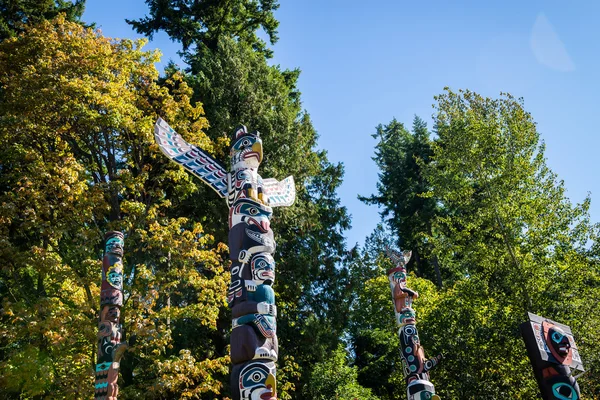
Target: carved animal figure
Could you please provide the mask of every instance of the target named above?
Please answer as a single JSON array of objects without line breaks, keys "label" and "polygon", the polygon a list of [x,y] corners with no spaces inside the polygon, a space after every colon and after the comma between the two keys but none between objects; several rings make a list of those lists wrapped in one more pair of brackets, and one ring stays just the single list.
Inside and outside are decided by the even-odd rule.
[{"label": "carved animal figure", "polygon": [[272,256],[276,247],[270,221],[274,207],[293,205],[295,197],[294,181],[291,176],[281,181],[273,179],[263,179],[258,173],[258,168],[263,159],[262,141],[258,132],[250,132],[243,126],[236,129],[233,135],[230,153],[230,171],[226,171],[222,165],[204,151],[186,142],[160,118],[155,125],[155,137],[163,153],[192,173],[214,189],[221,197],[226,198],[229,209],[229,245],[231,265],[231,279],[227,296],[228,305],[232,308],[231,358],[232,364],[231,387],[234,400],[276,400],[275,365],[278,355],[275,295],[272,286],[275,280],[275,263]]},{"label": "carved animal figure", "polygon": [[418,299],[418,293],[407,287],[407,276],[406,265],[409,261],[412,253],[408,251],[400,253],[387,248],[388,256],[396,266],[387,271],[397,323],[400,327],[398,332],[400,341],[403,371],[407,385],[407,395],[409,400],[415,400],[428,399],[439,400],[439,396],[435,394],[434,386],[429,381],[429,371],[438,364],[442,358],[441,354],[426,360],[423,347],[421,346],[416,325],[416,314],[412,306],[413,300]]}]

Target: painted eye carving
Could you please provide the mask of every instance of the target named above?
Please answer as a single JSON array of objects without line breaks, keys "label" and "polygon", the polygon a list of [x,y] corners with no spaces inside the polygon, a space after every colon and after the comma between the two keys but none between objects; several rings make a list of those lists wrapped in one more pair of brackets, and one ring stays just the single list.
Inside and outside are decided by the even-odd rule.
[{"label": "painted eye carving", "polygon": [[561,332],[555,331],[554,330],[551,337],[554,342],[559,343],[563,340],[564,336]]},{"label": "painted eye carving", "polygon": [[262,372],[255,371],[257,372],[252,373],[251,377],[250,377],[252,381],[257,382],[261,382],[264,378],[264,374],[260,373]]},{"label": "painted eye carving", "polygon": [[247,140],[242,141],[241,145],[242,147],[246,147],[250,146],[251,142],[250,144],[250,140],[246,139]]},{"label": "painted eye carving", "polygon": [[250,214],[252,215],[256,215],[260,212],[255,208],[250,208],[249,211]]},{"label": "painted eye carving", "polygon": [[253,367],[243,373],[243,385],[247,388],[252,388],[260,385],[265,381],[267,377],[267,373],[258,367]]}]

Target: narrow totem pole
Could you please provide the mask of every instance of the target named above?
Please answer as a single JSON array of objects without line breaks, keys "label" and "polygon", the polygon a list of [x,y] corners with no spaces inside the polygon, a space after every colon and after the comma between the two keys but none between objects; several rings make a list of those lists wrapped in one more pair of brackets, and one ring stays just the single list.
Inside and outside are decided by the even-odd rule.
[{"label": "narrow totem pole", "polygon": [[230,172],[202,150],[186,142],[163,120],[159,119],[155,126],[155,137],[162,151],[172,160],[181,165],[216,191],[222,198],[226,198],[229,209],[229,249],[231,262],[231,281],[227,296],[228,303],[232,310],[231,357],[232,366],[231,381],[231,390],[234,400],[276,400],[276,364],[278,353],[278,343],[276,333],[276,315],[275,296],[272,287],[275,277],[275,264],[272,256],[276,246],[270,224],[272,207],[292,205],[295,199],[294,181],[291,176],[279,182],[274,179],[262,179],[258,173],[258,168],[263,158],[262,143],[258,132],[249,132],[243,125],[234,132],[230,154]]},{"label": "narrow totem pole", "polygon": [[520,328],[534,372],[537,381],[544,400],[577,400],[581,398],[580,390],[576,378],[572,374],[577,370],[585,372],[571,329],[567,326],[528,312],[529,321],[521,324]]},{"label": "narrow totem pole", "polygon": [[100,300],[100,318],[98,336],[98,347],[95,377],[95,399],[110,400],[116,400],[118,393],[117,383],[120,360],[127,346],[124,340],[123,330],[120,320],[120,310],[123,304],[123,267],[122,260],[124,248],[124,235],[120,232],[108,232],[105,236],[105,250],[102,268],[102,278]]},{"label": "narrow totem pole", "polygon": [[388,249],[387,254],[395,266],[387,272],[390,285],[397,325],[400,327],[398,332],[400,340],[403,371],[406,380],[408,400],[423,400],[427,399],[440,400],[439,396],[435,394],[435,387],[429,380],[429,372],[442,359],[441,355],[429,359],[425,359],[424,350],[420,344],[416,326],[415,311],[412,307],[413,300],[418,298],[418,293],[408,288],[406,282],[407,275],[406,266],[411,256],[411,250],[401,253]]}]

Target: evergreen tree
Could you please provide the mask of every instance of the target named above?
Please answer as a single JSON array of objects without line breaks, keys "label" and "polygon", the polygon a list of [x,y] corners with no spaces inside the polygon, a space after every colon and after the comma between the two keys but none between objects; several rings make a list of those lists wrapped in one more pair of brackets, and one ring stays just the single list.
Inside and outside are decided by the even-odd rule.
[{"label": "evergreen tree", "polygon": [[[182,54],[189,66],[186,72],[186,81],[194,90],[194,99],[202,103],[209,123],[207,134],[217,145],[216,152],[225,163],[229,143],[227,138],[240,122],[262,133],[265,157],[260,170],[261,176],[280,179],[292,174],[296,181],[297,197],[295,205],[282,212],[276,211],[272,224],[277,243],[277,279],[275,283],[278,309],[278,335],[280,343],[279,382],[279,397],[290,398],[295,387],[295,396],[302,398],[302,387],[309,379],[314,364],[322,360],[325,354],[336,349],[348,321],[348,310],[352,296],[353,275],[348,269],[339,267],[349,255],[345,248],[343,231],[349,227],[349,218],[336,193],[343,175],[343,166],[329,163],[326,152],[316,149],[317,135],[307,112],[303,111],[297,86],[299,70],[285,70],[267,63],[270,51],[255,33],[260,26],[267,32],[272,43],[276,40],[277,23],[272,13],[278,7],[275,1],[245,1],[150,2],[150,15],[141,20],[130,22],[138,31],[147,34],[164,29],[173,40],[180,41],[184,49]],[[181,211],[192,220],[199,221],[220,240],[227,238],[226,207],[210,190],[200,185],[196,196],[181,203]],[[219,322],[220,332],[227,333],[230,328],[229,310],[223,310]],[[227,345],[227,338],[210,337],[211,342]],[[176,72],[172,67],[166,75]]]},{"label": "evergreen tree", "polygon": [[0,0],[0,41],[2,41],[23,32],[27,25],[38,23],[44,20],[52,19],[63,12],[69,21],[79,21],[84,11],[85,4],[85,0],[77,0],[73,2],[69,0],[39,0],[35,1],[27,0]]},{"label": "evergreen tree", "polygon": [[171,0],[167,1],[153,0],[145,0],[149,7],[149,15],[138,20],[127,20],[137,32],[150,37],[158,31],[165,31],[172,39],[181,43],[183,47],[183,55],[191,55],[205,47],[211,50],[217,50],[219,39],[233,39],[268,57],[272,52],[266,47],[266,43],[256,35],[256,31],[261,28],[266,32],[272,45],[277,41],[277,28],[279,24],[272,13],[279,7],[277,0],[218,0]]},{"label": "evergreen tree", "polygon": [[[432,253],[433,249],[427,238],[431,233],[433,219],[440,211],[435,198],[425,195],[431,187],[423,175],[423,168],[430,162],[431,152],[431,142],[426,124],[423,120],[415,116],[411,133],[406,129],[403,124],[394,119],[387,126],[379,125],[373,137],[379,140],[376,146],[374,160],[380,169],[379,180],[377,184],[378,194],[368,197],[358,196],[365,203],[384,207],[381,215],[397,237],[397,244],[400,248],[412,250],[413,256],[410,267],[414,267],[418,274],[434,281],[440,288],[442,284],[442,274],[436,255]],[[446,279],[450,277],[450,273],[444,270]]]}]

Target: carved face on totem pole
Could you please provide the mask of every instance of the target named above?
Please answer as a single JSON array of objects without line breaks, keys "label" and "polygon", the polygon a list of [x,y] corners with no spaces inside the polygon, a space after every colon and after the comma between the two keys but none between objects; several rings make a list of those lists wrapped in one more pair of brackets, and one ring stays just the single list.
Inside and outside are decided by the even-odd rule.
[{"label": "carved face on totem pole", "polygon": [[270,219],[272,215],[272,208],[268,206],[259,203],[251,199],[244,198],[239,200],[230,208],[229,217],[229,222],[230,228],[241,223],[245,223],[246,225],[255,226],[259,232],[266,233],[269,231],[270,223]]},{"label": "carved face on totem pole", "polygon": [[571,347],[570,343],[569,338],[566,334],[560,327],[552,325],[547,328],[546,339],[546,343],[548,343],[552,354],[559,359],[561,358],[565,359],[568,357]]},{"label": "carved face on totem pole", "polygon": [[263,159],[263,154],[262,141],[258,132],[248,132],[246,126],[241,126],[235,131],[233,143],[230,152],[232,170],[237,170],[243,168],[258,168]]},{"label": "carved face on totem pole", "polygon": [[580,391],[575,377],[574,370],[584,371],[583,364],[573,337],[569,327],[528,312],[529,321],[520,325],[521,331],[540,391],[544,399],[559,400],[575,400],[580,399]]},{"label": "carved face on totem pole", "polygon": [[232,325],[230,355],[233,366],[231,377],[231,391],[234,400],[276,400],[275,380],[278,345],[276,330],[276,315],[275,294],[272,288],[275,278],[275,263],[272,255],[276,246],[270,222],[274,207],[293,205],[295,197],[294,177],[288,177],[281,181],[271,178],[263,180],[257,170],[263,159],[262,141],[258,132],[249,132],[243,125],[235,130],[230,151],[230,170],[226,171],[223,166],[204,151],[186,142],[160,118],[155,125],[155,136],[161,151],[213,188],[221,197],[226,198],[229,209],[229,246],[231,265],[231,278],[227,299],[232,311]]},{"label": "carved face on totem pole", "polygon": [[123,266],[121,262],[117,262],[108,268],[106,279],[110,286],[114,287],[114,288],[122,290],[123,286]]},{"label": "carved face on totem pole", "polygon": [[251,269],[252,280],[258,283],[263,284],[263,283],[271,285],[274,283],[275,277],[275,263],[273,257],[268,253],[261,253],[253,257],[250,265]]},{"label": "carved face on totem pole", "polygon": [[265,363],[261,362],[250,362],[243,367],[239,373],[239,388],[241,395],[241,400],[276,400],[275,364],[272,362]]},{"label": "carved face on totem pole", "polygon": [[407,385],[408,400],[440,400],[439,396],[435,394],[435,390],[433,384],[426,380],[416,380]]}]

